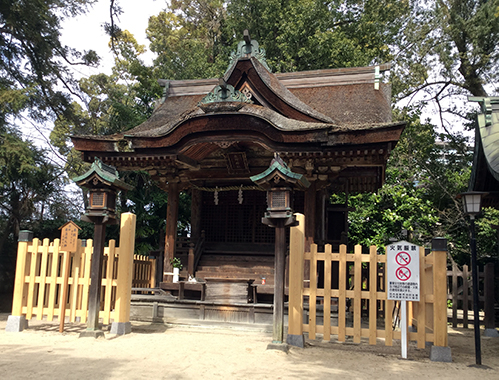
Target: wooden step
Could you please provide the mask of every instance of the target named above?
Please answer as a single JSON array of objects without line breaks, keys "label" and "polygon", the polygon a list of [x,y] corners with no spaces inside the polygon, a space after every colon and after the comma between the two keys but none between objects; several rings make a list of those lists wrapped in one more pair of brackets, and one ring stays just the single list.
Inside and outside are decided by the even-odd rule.
[{"label": "wooden step", "polygon": [[202,272],[198,271],[196,274],[196,278],[244,278],[253,279],[255,283],[261,283],[262,277],[266,277],[266,284],[272,285],[274,281],[273,275],[267,275],[253,274],[234,272],[226,272],[222,273],[210,272]]},{"label": "wooden step", "polygon": [[274,260],[274,256],[263,256],[259,255],[249,256],[236,256],[232,255],[212,254],[203,253],[200,259],[200,262],[212,262],[216,263],[227,262],[239,262],[262,263],[268,263],[273,264]]}]

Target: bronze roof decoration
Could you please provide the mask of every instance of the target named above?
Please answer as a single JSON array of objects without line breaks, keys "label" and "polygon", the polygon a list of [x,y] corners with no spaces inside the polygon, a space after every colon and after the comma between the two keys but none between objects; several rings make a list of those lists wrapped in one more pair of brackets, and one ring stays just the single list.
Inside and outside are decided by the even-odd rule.
[{"label": "bronze roof decoration", "polygon": [[[107,136],[71,136],[74,147],[82,153],[85,161],[92,161],[96,157],[120,170],[145,170],[162,185],[175,180],[180,188],[249,185],[249,177],[265,171],[277,151],[294,172],[306,175],[307,179],[329,186],[333,183],[342,191],[374,191],[383,184],[387,158],[401,136],[405,123],[391,121],[391,86],[381,80],[383,73],[391,69],[389,64],[372,67],[332,69],[272,74],[264,60],[264,51],[246,33],[224,77],[220,79],[182,80],[161,80],[160,84],[164,86],[164,101],[158,105],[149,119],[131,130]],[[244,157],[244,166],[234,168],[229,158]]]},{"label": "bronze roof decoration", "polygon": [[271,73],[271,70],[267,64],[265,57],[265,50],[259,46],[259,44],[256,40],[252,40],[249,34],[249,30],[244,30],[243,35],[243,41],[238,42],[237,50],[231,54],[230,58],[230,62],[226,72],[227,73],[234,65],[240,58],[247,58],[252,56],[259,60],[262,65]]}]

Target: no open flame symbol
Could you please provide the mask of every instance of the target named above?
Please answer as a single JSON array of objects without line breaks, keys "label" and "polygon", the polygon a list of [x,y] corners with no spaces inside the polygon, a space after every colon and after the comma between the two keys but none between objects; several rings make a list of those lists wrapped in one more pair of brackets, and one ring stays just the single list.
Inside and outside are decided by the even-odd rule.
[{"label": "no open flame symbol", "polygon": [[407,266],[411,261],[411,256],[406,252],[400,252],[396,255],[395,259],[396,263],[402,267],[397,268],[395,272],[396,277],[401,281],[405,281],[409,280],[411,276],[411,272],[409,268],[407,268]]}]

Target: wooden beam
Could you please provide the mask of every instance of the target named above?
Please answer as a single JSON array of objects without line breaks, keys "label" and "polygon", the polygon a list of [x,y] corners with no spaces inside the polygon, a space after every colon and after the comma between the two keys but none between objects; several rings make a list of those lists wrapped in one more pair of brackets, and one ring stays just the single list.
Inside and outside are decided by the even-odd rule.
[{"label": "wooden beam", "polygon": [[192,169],[199,169],[200,165],[199,166],[199,162],[188,157],[183,155],[177,155],[175,161],[177,164],[181,164],[186,166]]}]

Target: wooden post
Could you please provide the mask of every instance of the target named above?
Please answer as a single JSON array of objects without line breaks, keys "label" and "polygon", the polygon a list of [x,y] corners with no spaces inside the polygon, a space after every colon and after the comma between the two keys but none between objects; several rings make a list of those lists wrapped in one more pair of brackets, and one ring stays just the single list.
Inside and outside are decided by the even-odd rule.
[{"label": "wooden post", "polygon": [[8,318],[5,330],[8,332],[20,332],[27,328],[27,322],[26,318],[22,313],[23,302],[25,295],[24,287],[25,283],[26,262],[28,250],[28,247],[31,243],[33,239],[33,232],[24,230],[26,231],[20,231],[19,238],[14,287],[12,310],[12,314]]},{"label": "wooden post", "polygon": [[[177,233],[178,211],[179,196],[178,183],[176,182],[169,182],[168,187],[168,197],[167,210],[166,223],[165,246],[164,260],[163,271],[171,273],[173,269],[170,262],[175,256],[176,238]],[[173,276],[163,274],[163,282],[173,282]]]},{"label": "wooden post", "polygon": [[191,242],[189,246],[188,257],[188,266],[187,264],[188,273],[193,276],[194,276],[194,259],[195,261],[194,252],[194,244],[192,243]]},{"label": "wooden post", "polygon": [[432,240],[433,268],[433,297],[434,301],[433,310],[434,344],[431,349],[430,358],[433,361],[441,361],[448,362],[452,361],[451,356],[451,350],[448,346],[447,319],[447,240],[443,238],[435,238]]},{"label": "wooden post", "polygon": [[115,309],[115,318],[111,328],[111,333],[123,335],[131,332],[130,314],[131,293],[133,274],[135,239],[136,221],[136,215],[131,213],[122,213],[121,218],[118,265],[117,274],[117,283]]},{"label": "wooden post", "polygon": [[285,234],[284,219],[276,219],[275,236],[275,269],[274,292],[274,302],[273,325],[273,344],[283,344],[284,313],[284,287],[285,265],[285,261],[286,239]]},{"label": "wooden post", "polygon": [[295,214],[298,225],[291,228],[290,233],[289,277],[289,295],[288,318],[288,325],[287,344],[304,348],[303,323],[303,284],[304,274],[305,222],[305,216],[302,214]]},{"label": "wooden post", "polygon": [[305,228],[305,250],[308,251],[310,250],[310,245],[314,243],[315,228],[316,202],[316,186],[315,182],[311,182],[311,184],[309,188],[305,190],[304,209],[305,219],[306,223]]},{"label": "wooden post", "polygon": [[[305,251],[310,252],[310,248],[312,244],[314,244],[315,227],[316,205],[316,186],[315,182],[311,182],[310,187],[305,190],[304,204],[305,224]],[[307,261],[304,266],[304,279],[308,282],[310,279],[310,271],[309,267],[310,263]]]},{"label": "wooden post", "polygon": [[61,334],[64,330],[66,311],[67,300],[68,296],[70,263],[71,259],[71,254],[69,251],[65,251],[63,255],[62,274],[62,279],[60,299],[59,306],[60,306],[59,317],[59,331]]},{"label": "wooden post", "polygon": [[91,263],[91,281],[89,289],[88,308],[87,333],[81,333],[79,337],[89,336],[96,337],[104,335],[102,331],[99,331],[99,322],[100,300],[102,277],[102,267],[104,248],[104,244],[106,225],[96,223],[94,227],[94,248]]},{"label": "wooden post", "polygon": [[[18,249],[15,280],[14,287],[14,293],[12,309],[12,316],[18,317],[22,316],[22,309],[24,289],[26,269],[26,261],[28,250],[28,244],[32,242],[33,236],[31,231],[31,235],[25,239],[19,241],[18,245]],[[21,240],[21,234],[20,237]]]},{"label": "wooden post", "polygon": [[434,257],[434,268],[433,272],[434,282],[434,334],[435,338],[434,345],[443,347],[447,346],[447,301],[446,270],[447,252],[443,250],[433,251]]},{"label": "wooden post", "polygon": [[485,331],[484,335],[494,337],[499,335],[495,329],[494,314],[494,263],[486,263],[484,270],[484,307],[485,317],[484,319]]},{"label": "wooden post", "polygon": [[191,237],[192,241],[196,243],[201,237],[201,222],[202,200],[202,191],[197,189],[192,189],[191,192]]},{"label": "wooden post", "polygon": [[426,286],[427,282],[425,277],[426,273],[425,268],[426,267],[425,260],[425,251],[424,247],[420,247],[419,255],[420,269],[420,300],[417,305],[417,336],[418,334],[417,347],[421,349],[425,348],[426,340],[426,327],[427,323],[426,318],[426,297],[427,291]]},{"label": "wooden post", "polygon": [[452,325],[455,329],[457,326],[457,315],[458,295],[458,275],[457,271],[458,269],[457,265],[454,261],[452,264]]},{"label": "wooden post", "polygon": [[468,319],[469,313],[469,285],[468,281],[469,273],[468,267],[467,265],[463,265],[462,275],[463,281],[463,328],[467,329],[468,327],[469,317]]}]

